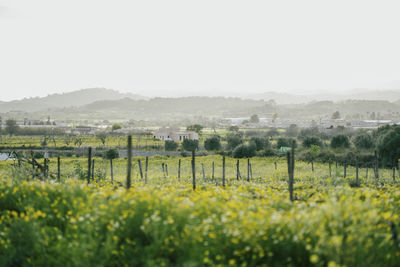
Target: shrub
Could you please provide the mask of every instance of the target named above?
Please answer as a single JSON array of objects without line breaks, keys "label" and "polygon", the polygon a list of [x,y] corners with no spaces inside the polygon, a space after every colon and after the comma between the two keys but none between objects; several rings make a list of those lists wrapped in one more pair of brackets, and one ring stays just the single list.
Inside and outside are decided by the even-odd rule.
[{"label": "shrub", "polygon": [[187,151],[194,151],[198,149],[198,140],[185,139],[182,143],[182,148]]},{"label": "shrub", "polygon": [[308,137],[304,138],[303,142],[303,146],[309,148],[313,145],[321,147],[322,145],[322,141],[317,137]]},{"label": "shrub", "polygon": [[174,141],[170,140],[166,140],[165,143],[165,147],[164,145],[165,151],[176,151],[178,147],[178,143]]},{"label": "shrub", "polygon": [[204,143],[205,149],[209,151],[214,151],[219,150],[221,149],[221,145],[220,138],[219,136],[212,136],[214,137],[207,138]]},{"label": "shrub", "polygon": [[249,143],[251,144],[241,144],[234,149],[232,154],[234,158],[247,158],[252,157],[256,155],[256,147],[254,143]]},{"label": "shrub", "polygon": [[347,136],[343,135],[335,135],[331,140],[331,147],[334,148],[349,148],[350,146],[349,138]]}]

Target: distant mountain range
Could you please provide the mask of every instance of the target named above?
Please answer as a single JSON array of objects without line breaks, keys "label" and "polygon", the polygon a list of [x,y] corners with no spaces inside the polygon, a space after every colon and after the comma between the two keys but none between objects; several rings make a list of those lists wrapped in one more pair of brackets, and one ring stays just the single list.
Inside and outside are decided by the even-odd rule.
[{"label": "distant mountain range", "polygon": [[0,112],[20,111],[29,112],[34,112],[47,109],[70,107],[79,107],[90,104],[97,101],[108,100],[117,100],[127,98],[135,100],[139,100],[146,99],[146,97],[129,93],[121,93],[116,90],[101,88],[89,88],[61,94],[52,94],[45,97],[26,98],[21,100],[16,100],[5,102],[0,101]]},{"label": "distant mountain range", "polygon": [[300,95],[272,92],[244,97],[210,97],[200,96],[169,98],[163,97],[148,98],[139,95],[127,93],[121,93],[115,90],[100,88],[90,88],[62,94],[54,94],[44,97],[30,98],[5,102],[0,102],[0,113],[12,112],[12,118],[43,118],[49,115],[53,118],[59,118],[76,120],[81,119],[141,119],[175,120],[195,117],[200,118],[245,117],[254,114],[264,117],[268,117],[277,112],[281,118],[302,118],[329,117],[334,111],[340,111],[341,115],[362,116],[368,119],[373,112],[380,116],[400,118],[400,90],[357,90],[342,94]]},{"label": "distant mountain range", "polygon": [[400,100],[400,89],[396,90],[382,90],[360,89],[356,89],[343,93],[331,93],[311,94],[307,95],[301,94],[294,94],[274,92],[269,92],[258,94],[254,94],[243,96],[248,99],[267,100],[274,100],[278,104],[301,104],[308,103],[314,101],[331,101],[338,102],[348,100],[384,100],[392,102]]}]

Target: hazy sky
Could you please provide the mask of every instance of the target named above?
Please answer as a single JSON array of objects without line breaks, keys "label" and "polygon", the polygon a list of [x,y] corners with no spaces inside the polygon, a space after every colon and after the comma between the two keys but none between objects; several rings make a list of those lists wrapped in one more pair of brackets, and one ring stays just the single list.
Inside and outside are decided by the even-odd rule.
[{"label": "hazy sky", "polygon": [[302,93],[332,91],[340,91],[356,87],[385,87],[387,82],[400,80],[400,15],[400,1],[336,0],[332,1],[316,0],[237,1],[203,0],[162,1],[40,0],[0,0],[0,100],[5,100],[92,87],[105,87],[147,95],[189,95],[208,94],[212,95],[261,93],[269,90]]}]

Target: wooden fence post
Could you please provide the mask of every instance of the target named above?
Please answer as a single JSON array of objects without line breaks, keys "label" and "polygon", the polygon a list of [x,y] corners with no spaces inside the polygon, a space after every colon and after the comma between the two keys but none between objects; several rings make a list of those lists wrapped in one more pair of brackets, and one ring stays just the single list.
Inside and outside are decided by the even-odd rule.
[{"label": "wooden fence post", "polygon": [[274,165],[276,171],[277,169],[277,162],[274,162]]},{"label": "wooden fence post", "polygon": [[114,179],[113,168],[113,160],[114,159],[110,158],[110,165],[111,179],[112,183]]},{"label": "wooden fence post", "polygon": [[142,160],[138,159],[138,165],[141,179],[143,179],[143,173],[142,168],[141,161]]},{"label": "wooden fence post", "polygon": [[132,160],[132,137],[130,134],[128,137],[128,144],[127,163],[127,177],[126,184],[128,190],[131,186],[131,178]]},{"label": "wooden fence post", "polygon": [[215,174],[214,176],[215,172],[215,164],[213,160],[212,165],[212,180],[216,179],[215,178]]},{"label": "wooden fence post", "polygon": [[359,186],[359,168],[358,161],[356,161],[356,185]]},{"label": "wooden fence post", "polygon": [[247,181],[250,182],[250,160],[248,157],[247,162]]},{"label": "wooden fence post", "polygon": [[93,158],[92,163],[92,181],[94,181],[94,175],[95,165],[95,161]]},{"label": "wooden fence post", "polygon": [[88,164],[87,179],[87,183],[90,184],[91,172],[92,155],[92,149],[90,146],[88,149]]},{"label": "wooden fence post", "polygon": [[180,182],[181,168],[181,159],[179,159],[178,162],[178,182]]},{"label": "wooden fence post", "polygon": [[295,165],[294,157],[295,141],[293,140],[292,144],[291,151],[287,152],[288,173],[289,175],[289,196],[291,201],[293,202],[294,200],[293,192],[294,176],[294,163]]},{"label": "wooden fence post", "polygon": [[148,156],[146,156],[145,165],[145,184],[147,184],[148,180],[148,162],[149,164]]},{"label": "wooden fence post", "polygon": [[202,164],[202,171],[203,179],[205,179],[205,172],[204,165],[202,162],[201,166]]},{"label": "wooden fence post", "polygon": [[253,181],[252,167],[252,165],[250,162],[250,180]]},{"label": "wooden fence post", "polygon": [[57,179],[59,183],[61,179],[61,171],[60,156],[58,156],[57,159]]},{"label": "wooden fence post", "polygon": [[222,184],[224,188],[225,186],[225,156],[223,156],[222,161],[222,170],[223,168],[222,177]]},{"label": "wooden fence post", "polygon": [[168,165],[166,163],[165,166],[166,175],[168,178]]},{"label": "wooden fence post", "polygon": [[331,177],[331,162],[329,160],[329,177]]},{"label": "wooden fence post", "polygon": [[195,173],[195,152],[193,149],[192,154],[192,174],[193,190],[197,189],[196,188],[196,184]]},{"label": "wooden fence post", "polygon": [[239,180],[240,172],[240,162],[238,158],[236,166],[237,167],[236,170],[237,168],[236,172],[236,176],[237,180]]},{"label": "wooden fence post", "polygon": [[47,179],[47,172],[46,174],[47,166],[47,158],[44,158],[43,173],[43,178],[46,179]]},{"label": "wooden fence post", "polygon": [[347,175],[347,171],[346,173],[347,169],[347,164],[348,163],[344,162],[344,177],[345,179]]}]

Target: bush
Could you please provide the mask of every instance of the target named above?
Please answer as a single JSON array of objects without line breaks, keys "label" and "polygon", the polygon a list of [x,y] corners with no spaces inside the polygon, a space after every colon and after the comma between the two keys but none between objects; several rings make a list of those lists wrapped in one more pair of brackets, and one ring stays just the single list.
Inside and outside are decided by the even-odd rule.
[{"label": "bush", "polygon": [[349,148],[350,146],[349,138],[347,136],[343,135],[335,135],[331,140],[331,147],[334,148]]},{"label": "bush", "polygon": [[182,143],[182,148],[187,151],[194,151],[198,149],[198,140],[185,139]]},{"label": "bush", "polygon": [[270,144],[268,139],[266,138],[256,137],[252,137],[250,140],[251,142],[255,144],[257,152],[258,151],[263,150],[269,148]]},{"label": "bush", "polygon": [[357,135],[354,139],[353,142],[356,148],[361,149],[372,149],[375,145],[372,135],[368,134],[359,134],[361,135]]},{"label": "bush", "polygon": [[227,140],[227,148],[228,150],[232,150],[236,148],[239,145],[243,143],[243,141],[242,137],[238,134],[230,134],[232,135],[228,135]]},{"label": "bush", "polygon": [[221,145],[220,138],[219,136],[212,136],[214,137],[207,138],[204,143],[205,149],[209,151],[214,151],[219,150],[221,149]]},{"label": "bush", "polygon": [[[292,141],[295,139],[289,138],[284,138],[282,137],[277,140],[277,148],[279,149],[281,147],[291,147],[292,143]],[[295,141],[295,148],[297,147],[297,143]]]},{"label": "bush", "polygon": [[256,155],[256,147],[254,143],[249,143],[251,144],[242,144],[236,147],[233,151],[233,153],[232,153],[234,158],[247,158],[252,157]]},{"label": "bush", "polygon": [[322,141],[317,137],[308,137],[304,138],[303,142],[303,146],[309,148],[313,145],[321,147],[322,145]]},{"label": "bush", "polygon": [[119,153],[118,150],[114,149],[110,149],[106,151],[105,156],[106,159],[114,159],[119,157]]},{"label": "bush", "polygon": [[178,147],[178,143],[174,141],[170,140],[166,140],[165,143],[165,147],[164,145],[165,151],[176,151]]}]

